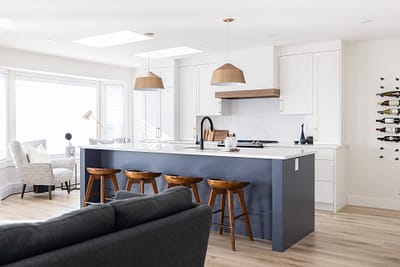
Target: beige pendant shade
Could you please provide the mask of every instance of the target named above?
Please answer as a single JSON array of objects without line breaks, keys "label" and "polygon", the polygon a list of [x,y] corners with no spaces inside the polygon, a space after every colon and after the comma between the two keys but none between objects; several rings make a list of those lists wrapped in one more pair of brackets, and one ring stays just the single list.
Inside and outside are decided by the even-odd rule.
[{"label": "beige pendant shade", "polygon": [[[225,64],[221,66],[214,71],[212,75],[211,81],[211,85],[223,86],[240,85],[244,84],[246,83],[243,71],[232,64],[228,63],[225,63]],[[227,51],[226,49],[227,55],[227,60],[229,63],[229,24],[233,22],[235,20],[232,18],[227,18],[222,21],[227,24]]]},{"label": "beige pendant shade", "polygon": [[161,78],[153,73],[149,71],[144,75],[136,78],[134,89],[137,90],[147,90],[164,89],[164,86]]},{"label": "beige pendant shade", "polygon": [[[161,78],[149,70],[150,68],[150,57],[148,52],[147,63],[147,72],[145,75],[137,77],[135,81],[134,90],[143,90],[141,91],[153,90],[164,89],[164,86]],[[153,37],[154,33],[148,32],[143,34],[148,37]]]},{"label": "beige pendant shade", "polygon": [[243,71],[233,65],[229,63],[226,63],[215,70],[213,73],[211,81],[211,85],[222,85],[220,86],[233,85],[244,84],[246,83]]}]

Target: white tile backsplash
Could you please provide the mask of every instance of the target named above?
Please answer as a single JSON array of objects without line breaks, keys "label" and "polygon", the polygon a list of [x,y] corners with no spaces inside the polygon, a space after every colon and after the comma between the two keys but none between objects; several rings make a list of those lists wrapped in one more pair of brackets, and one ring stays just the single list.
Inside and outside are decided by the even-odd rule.
[{"label": "white tile backsplash", "polygon": [[[313,124],[313,115],[281,115],[279,112],[279,98],[261,98],[259,99],[249,99],[227,100],[222,100],[222,111],[223,115],[219,116],[211,116],[216,129],[228,129],[231,133],[234,132],[239,139],[257,139],[276,140],[280,142],[292,142],[295,140],[299,140],[301,132],[301,123],[305,124],[304,130],[306,136],[312,135]],[[199,125],[201,117],[197,117],[197,124]]]}]

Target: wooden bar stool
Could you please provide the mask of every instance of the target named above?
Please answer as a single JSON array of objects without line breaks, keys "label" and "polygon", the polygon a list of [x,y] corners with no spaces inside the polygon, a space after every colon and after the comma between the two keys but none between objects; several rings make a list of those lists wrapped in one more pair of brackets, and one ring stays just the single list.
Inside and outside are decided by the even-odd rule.
[{"label": "wooden bar stool", "polygon": [[[209,200],[208,205],[214,208],[215,201],[217,195],[221,195],[220,209],[212,212],[215,213],[220,213],[219,232],[221,236],[223,233],[223,227],[227,227],[224,224],[224,217],[226,196],[228,195],[228,202],[229,224],[230,233],[232,248],[233,251],[235,251],[235,220],[238,219],[244,220],[246,224],[248,235],[250,240],[253,241],[253,237],[245,201],[243,190],[243,188],[249,185],[249,182],[231,181],[222,180],[218,179],[207,179],[207,184],[211,187],[211,191]],[[234,193],[238,195],[238,199],[242,210],[242,214],[235,216],[234,211],[233,197]]]},{"label": "wooden bar stool", "polygon": [[167,188],[170,188],[176,186],[185,186],[191,188],[193,193],[194,198],[197,203],[200,203],[200,197],[198,192],[197,183],[202,181],[203,179],[204,178],[196,177],[185,176],[173,175],[164,175],[164,179],[167,183]]},{"label": "wooden bar stool", "polygon": [[86,192],[84,205],[82,206],[87,206],[91,193],[94,181],[96,180],[100,180],[100,203],[104,203],[106,198],[105,193],[105,179],[111,179],[114,187],[114,192],[117,192],[119,189],[117,180],[115,174],[121,172],[121,170],[119,169],[101,168],[94,168],[88,167],[87,170],[89,174],[90,174]]},{"label": "wooden bar stool", "polygon": [[137,170],[131,170],[127,169],[129,170],[125,170],[125,175],[128,179],[127,178],[126,191],[130,192],[129,191],[131,190],[132,184],[140,184],[140,193],[144,195],[144,185],[147,183],[151,183],[153,190],[154,194],[158,194],[158,190],[157,185],[155,178],[161,176],[161,173],[150,172],[146,172]]}]

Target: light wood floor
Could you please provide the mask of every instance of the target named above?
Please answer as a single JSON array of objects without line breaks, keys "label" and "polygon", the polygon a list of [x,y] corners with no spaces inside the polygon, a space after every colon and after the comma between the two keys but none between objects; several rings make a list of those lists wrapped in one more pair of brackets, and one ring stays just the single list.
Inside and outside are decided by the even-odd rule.
[{"label": "light wood floor", "polygon": [[[210,239],[206,263],[208,267],[236,266],[240,267],[263,266],[316,266],[320,267],[341,266],[400,266],[400,211],[393,211],[349,206],[335,214],[330,212],[316,211],[316,231],[285,252],[281,253],[271,251],[271,242],[258,240],[251,242],[245,237],[237,237],[236,252],[230,251],[230,241],[227,235],[222,236],[212,233]],[[53,200],[49,201],[46,194],[27,193],[22,201],[18,195],[11,196],[5,200],[0,202],[0,224],[11,222],[43,220],[79,208],[79,191],[73,191],[70,196],[64,191],[57,189],[53,195]]]}]

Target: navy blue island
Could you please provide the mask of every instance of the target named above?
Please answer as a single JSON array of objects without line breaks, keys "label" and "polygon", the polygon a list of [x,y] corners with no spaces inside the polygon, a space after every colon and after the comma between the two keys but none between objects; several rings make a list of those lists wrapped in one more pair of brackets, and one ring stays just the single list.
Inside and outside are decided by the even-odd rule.
[{"label": "navy blue island", "polygon": [[[243,148],[238,152],[225,152],[218,148],[208,148],[201,150],[195,146],[157,143],[94,145],[80,148],[81,205],[83,205],[84,197],[89,176],[86,170],[87,167],[95,167],[127,169],[134,169],[180,175],[231,180],[247,181],[251,183],[244,190],[247,206],[254,237],[272,241],[272,250],[282,252],[306,236],[314,231],[314,153],[294,148],[268,148],[259,149]],[[205,180],[198,184],[201,202],[207,204],[210,190]],[[235,232],[242,235],[247,235],[245,224],[237,221]],[[120,189],[125,189],[126,179],[122,171],[117,177]],[[166,184],[162,178],[157,178],[157,182],[160,192],[166,188]],[[113,187],[110,181],[106,186],[106,192],[113,193]],[[94,185],[93,191],[99,186]],[[240,206],[235,202],[235,208]],[[218,198],[215,206],[219,205]],[[145,188],[151,191],[151,187]],[[214,222],[218,221],[216,216]]]}]

